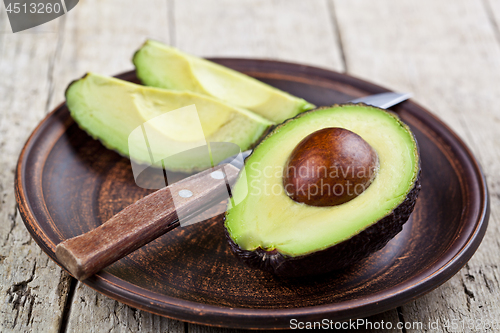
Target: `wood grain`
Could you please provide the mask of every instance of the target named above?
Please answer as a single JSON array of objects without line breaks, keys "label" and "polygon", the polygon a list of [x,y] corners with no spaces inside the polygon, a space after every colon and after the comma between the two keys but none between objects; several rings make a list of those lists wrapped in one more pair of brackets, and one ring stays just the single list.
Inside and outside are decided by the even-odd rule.
[{"label": "wood grain", "polygon": [[[33,266],[37,262],[34,280],[26,284],[36,296],[33,309],[46,309],[49,303],[41,300],[58,298],[58,303],[65,303],[68,280],[66,274],[60,289],[53,286],[60,271],[58,267],[42,264],[47,258],[30,239],[16,214],[12,189],[14,164],[24,140],[43,114],[63,100],[63,92],[68,82],[89,70],[113,74],[130,68],[129,54],[146,36],[173,43],[175,38],[179,47],[202,56],[213,55],[278,58],[343,70],[342,50],[347,61],[346,68],[353,74],[397,90],[408,90],[416,93],[416,100],[435,111],[467,141],[481,159],[490,183],[493,205],[490,230],[479,252],[460,274],[435,292],[403,308],[401,318],[395,310],[376,317],[396,324],[403,317],[408,322],[412,320],[463,318],[498,318],[498,244],[495,237],[498,228],[500,188],[498,178],[500,166],[498,152],[500,143],[494,134],[500,118],[492,106],[498,99],[498,66],[500,2],[492,0],[418,2],[404,1],[349,1],[300,1],[308,6],[295,1],[239,1],[241,6],[225,1],[148,1],[148,6],[132,1],[95,1],[85,0],[62,19],[50,23],[65,33],[59,44],[64,47],[60,55],[53,39],[48,35],[0,34],[1,51],[0,70],[1,76],[16,79],[0,81],[1,170],[0,179],[2,202],[0,206],[0,231],[6,244],[1,248],[2,278],[0,282],[2,293],[18,283],[30,279]],[[84,285],[77,285],[66,329],[71,332],[136,331],[184,331],[184,326],[175,321],[132,309],[96,293]],[[16,307],[5,301],[0,309],[7,324],[1,325],[2,331],[27,331],[32,326],[23,326],[28,313],[26,305]],[[33,327],[37,331],[57,330],[62,312],[51,306],[49,311],[38,311]],[[189,330],[206,332],[206,327],[189,324]],[[335,29],[336,22],[329,19],[333,16],[338,18],[339,31]],[[2,9],[0,23],[8,24]],[[20,318],[14,328],[10,328],[16,315]],[[30,253],[28,260],[18,253]],[[55,290],[61,290],[60,296],[54,296]],[[59,26],[60,21],[65,21],[67,27]],[[337,47],[340,40],[344,50]]]},{"label": "wood grain", "polygon": [[[0,33],[0,75],[4,78],[0,83],[0,236],[0,311],[1,315],[0,331],[5,332],[57,332],[61,322],[71,278],[49,259],[34,242],[24,226],[17,210],[13,191],[15,166],[17,161],[18,154],[29,134],[40,120],[44,117],[50,88],[48,77],[52,72],[51,65],[58,52],[58,32],[61,22],[54,21],[43,27],[35,28],[22,34]],[[0,15],[0,24],[5,27],[8,23],[3,6]],[[39,33],[48,30],[57,33]]]},{"label": "wood grain", "polygon": [[[500,54],[498,28],[499,7],[496,1],[422,1],[418,2],[400,1],[396,4],[391,1],[372,2],[368,0],[349,1],[333,1],[339,22],[349,72],[395,89],[412,91],[418,101],[427,106],[459,133],[479,158],[485,171],[491,191],[492,211],[489,229],[484,241],[475,256],[460,273],[439,289],[402,308],[402,316],[406,322],[421,321],[425,323],[439,321],[438,332],[447,332],[445,321],[496,320],[500,317],[500,283],[500,275],[496,258],[500,255],[500,246],[496,236],[499,232],[500,164],[498,129],[500,122],[500,113],[495,106],[500,97]],[[348,15],[356,13],[356,24],[352,24]],[[407,330],[415,333],[419,330]]]},{"label": "wood grain", "polygon": [[96,292],[79,281],[71,302],[71,313],[66,326],[66,331],[77,333],[126,332],[185,332],[184,328],[184,323],[156,315],[130,307],[122,303],[113,300],[104,295]]},{"label": "wood grain", "polygon": [[186,52],[205,57],[230,57],[274,59],[309,64],[339,71],[344,70],[338,42],[335,23],[330,20],[327,1],[323,0],[304,1],[300,0],[243,0],[236,1],[224,0],[199,1],[195,0],[176,1],[174,6],[175,34],[175,46]]},{"label": "wood grain", "polygon": [[169,39],[168,0],[148,0],[147,5],[131,0],[111,0],[105,1],[87,0],[81,2],[65,16],[66,23],[62,32],[62,46],[61,53],[54,66],[54,91],[50,106],[51,110],[64,100],[64,91],[70,82],[81,77],[88,72],[94,72],[106,75],[113,75],[133,68],[132,59],[133,53],[149,38],[168,43]]}]

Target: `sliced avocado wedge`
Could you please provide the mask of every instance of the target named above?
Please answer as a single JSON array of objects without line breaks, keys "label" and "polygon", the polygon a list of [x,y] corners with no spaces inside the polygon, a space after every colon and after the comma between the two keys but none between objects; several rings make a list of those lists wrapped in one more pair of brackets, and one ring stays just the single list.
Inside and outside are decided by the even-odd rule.
[{"label": "sliced avocado wedge", "polygon": [[[72,116],[79,126],[95,139],[99,139],[105,146],[125,156],[130,157],[130,149],[133,149],[133,157],[136,162],[151,164],[151,150],[154,146],[153,155],[154,162],[200,145],[212,142],[228,142],[236,144],[243,150],[250,148],[265,132],[271,122],[247,110],[230,105],[214,98],[187,91],[172,91],[142,86],[118,79],[90,73],[82,78],[71,83],[66,91],[66,102]],[[227,157],[219,151],[215,160],[180,154],[177,158],[166,159],[163,167],[174,171],[191,172],[205,169]],[[166,121],[161,116],[171,111],[195,105],[198,112],[197,123],[192,121],[180,109]],[[144,141],[143,133],[137,130],[142,125],[146,127],[149,146],[139,144]],[[132,133],[141,137],[139,141],[129,140]]]},{"label": "sliced avocado wedge", "polygon": [[214,97],[231,104],[250,110],[274,122],[279,123],[304,111],[312,109],[313,105],[300,98],[298,98],[241,73],[207,60],[184,53],[174,48],[155,41],[149,40],[134,54],[133,61],[136,68],[137,75],[144,84],[155,87],[180,90],[188,90]]},{"label": "sliced avocado wedge", "polygon": [[[283,276],[297,276],[323,273],[345,267],[380,249],[401,230],[413,210],[420,187],[419,180],[420,171],[419,156],[416,140],[408,127],[395,115],[384,110],[362,104],[348,104],[323,108],[301,114],[276,127],[254,150],[245,165],[246,179],[239,179],[233,189],[233,196],[249,191],[243,202],[227,210],[225,221],[226,234],[233,251],[249,265]],[[287,195],[283,183],[283,172],[289,156],[302,139],[322,129],[331,127],[347,129],[364,139],[377,153],[379,164],[376,176],[368,188],[354,199],[339,205],[327,207],[314,206],[294,201]]]}]

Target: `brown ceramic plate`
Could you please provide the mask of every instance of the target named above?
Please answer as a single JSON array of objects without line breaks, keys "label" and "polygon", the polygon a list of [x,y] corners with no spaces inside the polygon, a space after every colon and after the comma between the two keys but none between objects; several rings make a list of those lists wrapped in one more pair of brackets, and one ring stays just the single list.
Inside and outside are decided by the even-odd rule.
[{"label": "brown ceramic plate", "polygon": [[[349,270],[340,273],[300,280],[284,280],[246,267],[231,254],[223,233],[222,216],[170,232],[85,281],[87,285],[116,300],[153,313],[189,322],[235,328],[288,328],[290,319],[309,320],[358,318],[382,312],[412,300],[432,290],[454,275],[474,253],[485,233],[489,213],[487,187],[478,163],[463,142],[445,125],[425,109],[410,100],[392,109],[412,128],[420,145],[422,174],[422,190],[412,217],[399,235],[383,249]],[[35,241],[56,262],[55,246],[63,240],[91,230],[131,203],[149,193],[134,184],[129,161],[104,147],[80,130],[69,115],[66,105],[62,104],[43,120],[30,137],[20,155],[16,178],[16,196],[22,218]],[[217,62],[245,73],[319,105],[329,105],[348,101],[353,98],[388,91],[378,86],[346,75],[322,69],[288,63],[264,60],[216,59]],[[138,82],[133,71],[118,76],[123,79]]]}]

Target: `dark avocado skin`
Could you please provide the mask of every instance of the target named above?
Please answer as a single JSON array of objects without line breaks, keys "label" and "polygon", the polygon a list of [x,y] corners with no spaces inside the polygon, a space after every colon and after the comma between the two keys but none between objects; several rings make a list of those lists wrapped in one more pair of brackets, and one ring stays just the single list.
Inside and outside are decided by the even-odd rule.
[{"label": "dark avocado skin", "polygon": [[[323,274],[344,269],[358,262],[382,248],[403,229],[403,225],[407,222],[414,209],[421,187],[420,181],[421,175],[420,162],[419,170],[412,189],[408,193],[404,201],[389,214],[377,222],[349,239],[325,249],[305,255],[294,257],[285,255],[275,250],[269,251],[259,248],[253,251],[241,249],[230,236],[226,228],[224,228],[225,234],[232,251],[237,257],[251,268],[256,268],[286,278],[291,278]],[[269,136],[280,127],[291,121],[317,109],[299,114],[276,127],[269,132]],[[359,104],[367,106],[364,102]],[[418,149],[418,143],[414,137]],[[352,103],[343,104],[353,105]],[[322,107],[321,109],[331,107]]]},{"label": "dark avocado skin", "polygon": [[296,257],[291,257],[281,254],[277,250],[267,251],[260,248],[254,251],[242,250],[232,239],[225,228],[226,237],[234,254],[250,267],[260,269],[284,277],[297,277],[321,274],[343,269],[365,258],[369,255],[381,249],[394,237],[401,231],[414,209],[420,189],[420,171],[416,182],[404,201],[389,214],[374,224],[349,239],[323,250]]}]

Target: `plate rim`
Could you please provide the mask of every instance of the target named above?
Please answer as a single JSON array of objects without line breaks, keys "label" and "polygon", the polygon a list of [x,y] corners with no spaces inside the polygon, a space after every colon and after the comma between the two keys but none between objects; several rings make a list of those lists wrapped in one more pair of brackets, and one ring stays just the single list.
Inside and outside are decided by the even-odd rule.
[{"label": "plate rim", "polygon": [[[427,120],[426,125],[433,125],[441,129],[460,149],[472,166],[473,174],[479,188],[480,204],[479,214],[472,231],[469,235],[465,244],[442,266],[437,261],[411,279],[403,281],[404,288],[399,288],[397,292],[380,297],[384,290],[370,295],[368,299],[355,299],[338,303],[286,309],[268,309],[232,308],[196,302],[165,295],[161,295],[160,299],[152,297],[155,293],[103,272],[82,282],[93,289],[113,299],[148,312],[186,322],[218,327],[241,328],[287,328],[282,324],[293,318],[299,321],[312,321],[324,318],[339,320],[358,318],[360,313],[364,317],[389,310],[420,297],[436,288],[454,276],[472,256],[479,246],[487,229],[490,207],[490,200],[485,176],[477,160],[471,150],[453,130],[436,116],[412,100],[404,102],[420,109]],[[55,244],[41,229],[31,208],[25,187],[26,161],[30,150],[51,118],[59,111],[65,109],[65,102],[62,102],[39,123],[30,135],[20,153],[15,174],[15,194],[18,208],[24,223],[31,235],[44,252],[62,268],[69,273],[55,258]],[[328,78],[342,78],[376,92],[385,92],[390,90],[356,77],[322,68],[289,62],[263,59],[239,58],[209,58],[215,61],[254,64],[284,68],[291,67],[297,70]],[[116,77],[122,77],[134,74],[134,70],[121,73]],[[115,284],[115,279],[122,281],[122,286]],[[432,267],[441,266],[436,270]],[[399,300],[394,305],[394,299]],[[434,271],[429,276],[429,271]],[[34,228],[38,225],[39,229]]]}]

